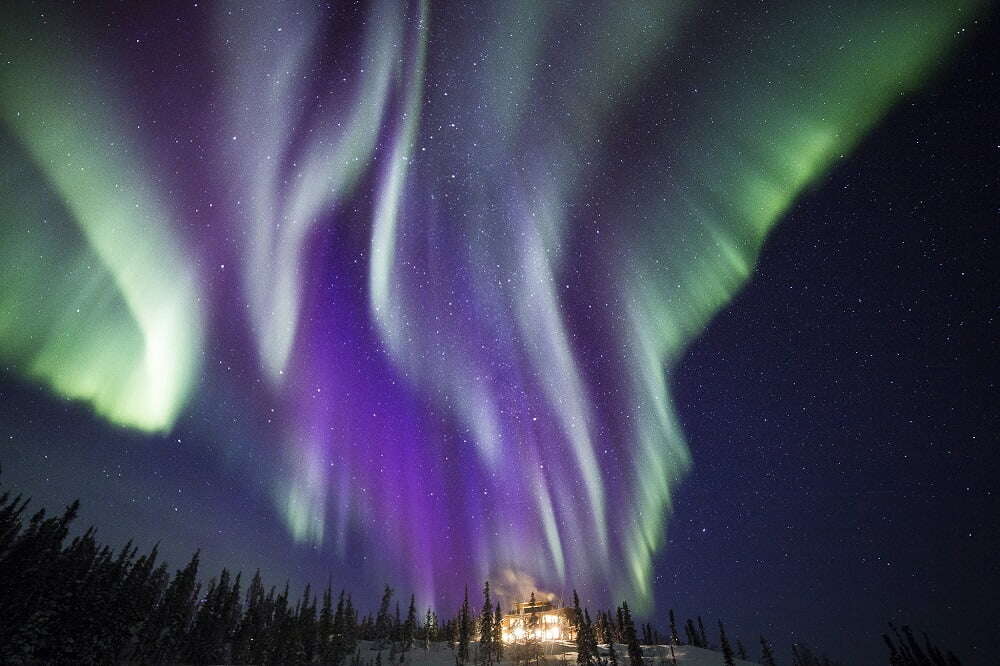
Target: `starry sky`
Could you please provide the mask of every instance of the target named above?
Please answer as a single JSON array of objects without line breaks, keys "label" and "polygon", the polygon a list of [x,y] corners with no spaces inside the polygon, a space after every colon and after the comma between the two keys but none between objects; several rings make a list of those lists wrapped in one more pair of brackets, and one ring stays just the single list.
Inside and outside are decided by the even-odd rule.
[{"label": "starry sky", "polygon": [[466,583],[492,578],[512,597],[530,588],[563,595],[575,586],[591,607],[627,598],[643,617],[661,621],[667,610],[725,618],[748,645],[761,632],[780,644],[802,641],[857,664],[875,660],[885,620],[931,630],[971,663],[985,663],[996,604],[997,494],[995,320],[1000,132],[989,110],[997,96],[994,7],[978,2],[793,2],[476,3],[377,1],[338,3],[12,3],[0,24],[0,453],[4,482],[53,507],[81,497],[84,517],[109,543],[162,541],[177,566],[200,546],[206,568],[260,569],[272,582],[333,580],[371,598],[386,581],[449,613]]}]

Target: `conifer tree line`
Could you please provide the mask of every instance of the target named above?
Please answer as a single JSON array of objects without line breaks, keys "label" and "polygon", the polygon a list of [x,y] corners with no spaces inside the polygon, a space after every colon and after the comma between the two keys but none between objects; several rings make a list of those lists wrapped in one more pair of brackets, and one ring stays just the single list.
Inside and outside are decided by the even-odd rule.
[{"label": "conifer tree line", "polygon": [[893,624],[889,623],[891,634],[883,634],[883,639],[889,649],[890,657],[889,662],[890,666],[960,666],[960,661],[951,651],[943,651],[933,644],[926,633],[922,633],[923,643],[919,642],[914,636],[910,627],[903,625],[902,634]]},{"label": "conifer tree line", "polygon": [[[389,614],[394,592],[387,586],[376,616],[359,616],[350,595],[341,590],[336,596],[330,584],[318,595],[308,585],[296,600],[286,583],[282,590],[264,585],[259,570],[248,583],[226,569],[206,583],[199,581],[199,552],[182,568],[172,573],[159,556],[158,545],[142,555],[130,541],[119,552],[98,543],[93,528],[68,541],[69,528],[80,508],[76,501],[60,515],[49,517],[43,509],[27,517],[28,500],[5,491],[0,497],[0,663],[207,663],[376,665],[383,661],[402,662],[419,640],[427,647],[449,631],[449,622],[440,627],[437,616],[429,608],[421,625],[412,595],[404,621],[397,602],[393,615]],[[374,656],[364,655],[357,648],[364,639],[380,649]]]},{"label": "conifer tree line", "polygon": [[[282,588],[266,587],[258,570],[248,582],[226,569],[205,583],[199,579],[200,551],[182,568],[172,572],[160,558],[158,545],[141,555],[131,541],[118,551],[97,542],[93,527],[68,542],[69,528],[79,512],[79,502],[72,503],[61,515],[48,516],[44,509],[27,516],[28,499],[0,493],[0,663],[142,663],[329,664],[335,666],[387,666],[406,663],[413,649],[431,650],[431,643],[447,643],[458,665],[492,666],[503,661],[529,665],[542,661],[542,650],[536,635],[538,615],[530,614],[524,639],[505,646],[502,630],[503,613],[485,581],[481,610],[474,612],[466,587],[463,603],[454,618],[442,619],[429,607],[420,616],[413,595],[399,599],[391,587],[385,586],[375,614],[361,615],[347,591],[334,592],[330,580],[321,592],[308,585],[294,600],[287,583]],[[722,664],[733,666],[736,659],[754,659],[739,639],[732,644],[722,622],[718,622],[718,642],[710,643],[702,618],[686,619],[681,633],[673,609],[666,616],[668,632],[663,634],[649,622],[637,628],[628,603],[590,615],[574,590],[572,619],[578,665],[588,666],[641,666],[648,663],[676,663],[673,647],[685,645],[720,651]],[[919,642],[908,627],[891,626],[882,637],[889,651],[889,666],[961,666],[954,654],[938,649],[925,634]],[[802,645],[794,645],[791,666],[836,666],[834,662]],[[758,661],[763,666],[779,666],[772,645],[761,635]],[[642,645],[666,645],[667,658],[644,656]],[[404,616],[400,602],[407,602]]]}]

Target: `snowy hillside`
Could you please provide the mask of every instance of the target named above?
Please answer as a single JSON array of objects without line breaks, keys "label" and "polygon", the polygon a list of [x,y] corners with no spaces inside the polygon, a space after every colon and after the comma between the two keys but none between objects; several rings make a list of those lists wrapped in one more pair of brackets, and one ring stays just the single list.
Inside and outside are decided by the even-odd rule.
[{"label": "snowy hillside", "polygon": [[[406,657],[404,662],[410,666],[454,666],[456,658],[455,650],[450,648],[446,642],[431,643],[429,651],[425,651],[424,646],[418,643]],[[673,654],[677,664],[685,666],[723,666],[723,654],[719,652],[685,645],[673,647]],[[569,642],[544,642],[539,645],[543,662],[566,662],[575,663],[577,655],[575,643]],[[670,665],[674,664],[669,645],[645,645],[643,649],[645,664],[649,666]],[[370,642],[361,642],[361,664],[369,663],[377,653],[374,649],[374,644]],[[624,666],[628,664],[627,645],[617,643],[616,650],[619,665]],[[390,650],[382,650],[381,664],[391,666]],[[506,649],[503,664],[515,664],[511,649]],[[477,643],[470,643],[470,662],[475,663]],[[734,663],[738,666],[759,666],[754,662],[736,659]],[[608,657],[607,646],[600,646],[599,651],[602,658]],[[395,659],[398,664],[398,654]]]}]

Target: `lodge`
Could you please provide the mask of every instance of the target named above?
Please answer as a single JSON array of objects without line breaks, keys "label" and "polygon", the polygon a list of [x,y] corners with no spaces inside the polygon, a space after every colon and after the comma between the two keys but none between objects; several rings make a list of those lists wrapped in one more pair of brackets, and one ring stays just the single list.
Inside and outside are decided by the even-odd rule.
[{"label": "lodge", "polygon": [[502,640],[507,643],[514,643],[531,638],[529,632],[533,632],[535,640],[546,641],[575,640],[575,609],[571,607],[556,608],[551,602],[542,601],[528,602],[515,603],[513,610],[502,617],[501,628]]}]

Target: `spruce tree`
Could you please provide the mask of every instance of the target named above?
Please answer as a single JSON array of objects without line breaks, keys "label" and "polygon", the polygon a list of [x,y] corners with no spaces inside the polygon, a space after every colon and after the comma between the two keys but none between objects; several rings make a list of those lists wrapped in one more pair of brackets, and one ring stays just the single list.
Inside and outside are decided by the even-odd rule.
[{"label": "spruce tree", "polygon": [[903,632],[906,637],[908,645],[918,664],[929,664],[930,662],[928,658],[919,644],[914,637],[910,627],[905,624],[902,628]]},{"label": "spruce tree", "polygon": [[330,661],[336,664],[341,662],[347,655],[355,653],[353,646],[349,647],[347,643],[347,613],[348,613],[345,596],[345,591],[342,589],[339,595],[336,609],[334,614],[332,634],[329,651],[331,656]]},{"label": "spruce tree", "polygon": [[270,627],[267,653],[269,661],[273,663],[284,663],[289,661],[292,638],[289,623],[289,619],[292,615],[289,609],[289,583],[287,579],[284,588],[274,601]]},{"label": "spruce tree", "polygon": [[316,649],[318,660],[322,663],[329,663],[333,662],[332,640],[334,623],[334,612],[332,602],[332,580],[328,578],[328,584],[323,593],[322,604],[317,623],[317,645]]},{"label": "spruce tree", "polygon": [[265,621],[263,608],[265,597],[265,593],[259,570],[257,570],[247,590],[246,597],[246,607],[235,633],[233,648],[233,660],[239,663],[248,663],[254,661],[254,647],[258,644],[263,633]]},{"label": "spruce tree", "polygon": [[685,630],[687,642],[690,645],[697,647],[701,647],[699,638],[693,622],[689,617],[685,624]]},{"label": "spruce tree", "polygon": [[88,654],[87,658],[97,662],[113,662],[117,660],[123,642],[128,636],[128,622],[125,615],[126,606],[124,602],[127,587],[130,583],[130,573],[136,564],[135,556],[138,550],[130,541],[113,561],[107,560],[102,567],[92,572],[92,589],[95,594],[91,598],[93,608],[91,614],[90,640],[86,644]]},{"label": "spruce tree", "polygon": [[597,610],[597,619],[594,625],[594,629],[595,637],[598,643],[604,643],[608,642],[605,622],[605,616],[603,611]]},{"label": "spruce tree", "polygon": [[343,644],[343,655],[355,653],[359,636],[358,614],[352,603],[352,596],[348,594],[345,602]]},{"label": "spruce tree", "polygon": [[299,611],[297,620],[298,640],[301,647],[302,660],[306,663],[312,663],[318,651],[318,627],[315,595],[311,594],[311,587],[307,585]]},{"label": "spruce tree", "polygon": [[578,595],[575,588],[573,592],[574,606],[574,621],[576,628],[576,637],[577,663],[582,665],[589,666],[593,663],[593,655],[590,650],[591,650],[589,619],[585,615],[580,606]]},{"label": "spruce tree", "polygon": [[375,635],[376,649],[382,651],[386,646],[391,636],[392,628],[392,619],[390,613],[390,605],[392,600],[393,592],[392,588],[386,585],[375,621]]},{"label": "spruce tree", "polygon": [[709,644],[701,616],[697,616],[697,620],[699,643],[699,647],[705,648],[709,648]]},{"label": "spruce tree", "polygon": [[183,651],[184,661],[198,664],[207,663],[216,663],[221,662],[226,630],[223,624],[223,606],[229,593],[229,572],[224,569],[217,583],[214,578],[210,580],[208,590],[197,611]]},{"label": "spruce tree", "polygon": [[141,556],[124,578],[123,585],[119,590],[117,603],[121,625],[110,640],[108,645],[110,658],[105,661],[122,661],[128,657],[133,644],[139,640],[144,626],[156,603],[161,597],[168,581],[168,569],[165,563],[157,564],[159,544],[156,544],[148,555]]},{"label": "spruce tree", "polygon": [[630,666],[643,666],[642,650],[637,636],[630,610],[628,607],[627,602],[623,601],[621,609],[621,614],[623,622],[623,626],[624,638],[627,645],[628,654],[630,659]]},{"label": "spruce tree", "polygon": [[89,528],[83,536],[75,538],[68,547],[56,552],[53,566],[42,573],[43,581],[39,588],[39,594],[35,601],[35,610],[22,636],[31,642],[26,646],[32,655],[39,660],[61,662],[77,660],[90,661],[95,659],[100,646],[94,642],[94,636],[103,632],[101,617],[108,599],[106,586],[110,583],[104,579],[113,562],[110,549],[97,544],[94,528]]},{"label": "spruce tree", "polygon": [[503,657],[504,644],[503,639],[503,617],[501,611],[500,603],[497,601],[493,619],[493,639],[497,664],[501,662]]},{"label": "spruce tree", "polygon": [[402,650],[405,654],[413,647],[415,634],[417,626],[417,621],[415,605],[415,595],[411,594],[411,598],[406,620],[403,626],[402,635]]},{"label": "spruce tree", "polygon": [[736,653],[740,660],[748,660],[748,654],[741,640],[737,638],[736,645]]},{"label": "spruce tree", "polygon": [[761,652],[761,658],[760,660],[761,666],[777,666],[773,651],[767,639],[763,635],[760,636]]},{"label": "spruce tree", "polygon": [[595,630],[589,614],[589,610],[584,607],[584,621],[587,632],[587,639],[588,653],[591,659],[591,663],[595,663],[599,662],[599,653]]},{"label": "spruce tree", "polygon": [[882,637],[888,648],[890,653],[889,656],[889,666],[906,666],[906,663],[901,653],[897,649],[891,638],[890,638],[888,634],[883,634]]},{"label": "spruce tree", "polygon": [[608,655],[608,666],[618,666],[618,662],[614,639],[608,642],[609,657]]},{"label": "spruce tree", "polygon": [[147,630],[143,639],[137,647],[137,661],[170,662],[179,660],[200,588],[197,577],[200,555],[198,550],[184,569],[178,570],[165,591],[163,599],[145,623]]},{"label": "spruce tree", "polygon": [[[824,655],[817,657],[813,651],[805,645],[799,644],[792,645],[793,666],[839,666]],[[914,662],[914,666],[927,666],[919,662]]]},{"label": "spruce tree", "polygon": [[670,643],[674,645],[678,645],[680,641],[678,635],[676,626],[674,610],[670,608],[669,613]]},{"label": "spruce tree", "polygon": [[399,603],[397,599],[395,606],[395,611],[392,629],[390,633],[394,651],[396,648],[396,644],[401,642],[402,626]]},{"label": "spruce tree", "polygon": [[537,601],[533,590],[529,599],[529,606],[532,610],[528,615],[525,631],[525,657],[529,664],[537,662],[539,654],[538,615],[534,611]]},{"label": "spruce tree", "polygon": [[723,655],[723,659],[725,666],[735,666],[735,662],[734,653],[732,648],[725,633],[724,626],[721,620],[718,623],[720,639],[720,644]]},{"label": "spruce tree", "polygon": [[937,646],[932,644],[930,639],[927,633],[923,633],[926,648],[931,660],[935,666],[949,666],[949,656],[954,657],[950,652],[946,654],[941,651]]},{"label": "spruce tree", "polygon": [[224,645],[222,661],[232,662],[233,658],[233,649],[236,634],[243,611],[242,604],[242,572],[236,574],[236,577],[232,584],[222,609],[224,630]]},{"label": "spruce tree", "polygon": [[457,657],[458,663],[463,664],[468,663],[469,653],[469,643],[472,629],[471,624],[471,617],[468,599],[468,589],[466,585],[463,603],[460,612],[458,623],[458,648]]},{"label": "spruce tree", "polygon": [[489,581],[486,581],[483,588],[484,602],[480,615],[479,622],[480,626],[479,647],[478,661],[482,664],[492,664],[494,651],[493,646],[493,636],[494,632],[493,623],[493,607],[490,595],[490,590]]},{"label": "spruce tree", "polygon": [[44,640],[46,632],[37,615],[52,598],[58,583],[55,573],[69,525],[75,518],[79,509],[78,500],[68,506],[61,517],[47,518],[44,508],[33,514],[26,527],[22,526],[20,515],[28,503],[18,497],[4,506],[12,535],[6,539],[8,544],[0,561],[0,600],[0,658],[12,661],[26,661],[30,658],[33,647]]}]

